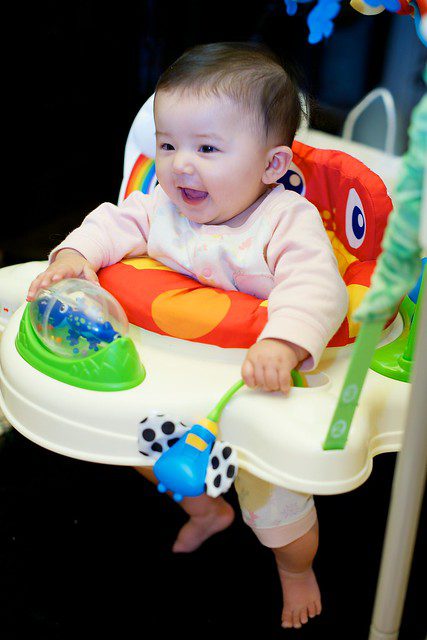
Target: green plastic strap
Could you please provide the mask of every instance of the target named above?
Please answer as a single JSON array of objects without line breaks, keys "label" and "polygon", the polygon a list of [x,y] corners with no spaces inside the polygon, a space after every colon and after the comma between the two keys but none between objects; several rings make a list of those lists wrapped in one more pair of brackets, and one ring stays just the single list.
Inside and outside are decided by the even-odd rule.
[{"label": "green plastic strap", "polygon": [[291,375],[294,387],[305,387],[307,386],[305,380],[303,376],[299,371],[295,369],[291,371]]},{"label": "green plastic strap", "polygon": [[[214,408],[208,415],[207,418],[218,423],[220,419],[222,412],[226,405],[230,400],[235,393],[244,386],[245,382],[241,379],[230,388],[223,396]],[[296,370],[292,370],[291,373],[292,380],[295,387],[305,387],[304,377]]]},{"label": "green plastic strap", "polygon": [[418,327],[418,323],[420,315],[421,306],[422,306],[421,302],[424,290],[427,286],[427,266],[424,270],[420,285],[417,303],[415,309],[407,344],[407,346],[404,353],[404,357],[406,361],[412,362],[415,350],[415,346],[416,338]]},{"label": "green plastic strap", "polygon": [[323,450],[331,450],[344,449],[353,417],[367,373],[385,322],[381,321],[363,323],[355,344],[350,364],[338,402],[323,446]]},{"label": "green plastic strap", "polygon": [[226,405],[234,394],[246,383],[241,379],[236,383],[225,393],[217,404],[212,411],[208,414],[207,418],[217,423],[219,422],[222,412]]},{"label": "green plastic strap", "polygon": [[404,382],[409,382],[413,362],[405,357],[409,336],[412,330],[411,321],[414,315],[415,305],[410,298],[406,296],[399,307],[399,311],[403,324],[402,332],[397,338],[386,344],[377,348],[370,365],[370,368],[383,376]]}]

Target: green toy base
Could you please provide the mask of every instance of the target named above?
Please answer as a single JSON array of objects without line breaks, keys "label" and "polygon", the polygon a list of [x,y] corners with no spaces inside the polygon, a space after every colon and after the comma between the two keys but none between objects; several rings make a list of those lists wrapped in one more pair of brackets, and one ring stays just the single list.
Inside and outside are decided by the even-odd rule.
[{"label": "green toy base", "polygon": [[404,327],[401,335],[391,343],[377,349],[370,366],[371,369],[387,377],[406,382],[410,382],[410,377],[412,366],[412,360],[408,360],[404,355],[410,331],[411,321],[415,309],[415,305],[408,296],[404,298],[399,310],[402,316]]},{"label": "green toy base", "polygon": [[30,319],[29,306],[28,304],[21,320],[19,331],[16,340],[16,347],[21,357],[36,369],[50,377],[77,387],[99,391],[119,391],[129,389],[138,385],[145,379],[146,374],[145,369],[140,360],[133,341],[126,337],[119,338],[101,350],[78,360],[70,359],[58,356],[48,350],[40,340],[35,332]]}]

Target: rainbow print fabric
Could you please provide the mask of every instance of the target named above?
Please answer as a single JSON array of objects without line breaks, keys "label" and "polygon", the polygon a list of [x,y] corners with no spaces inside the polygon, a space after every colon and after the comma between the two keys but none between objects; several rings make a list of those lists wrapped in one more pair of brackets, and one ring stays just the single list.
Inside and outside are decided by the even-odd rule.
[{"label": "rainbow print fabric", "polygon": [[154,160],[142,154],[140,154],[135,162],[129,177],[125,192],[124,198],[126,199],[131,192],[135,191],[140,191],[147,194],[152,192],[157,183]]}]

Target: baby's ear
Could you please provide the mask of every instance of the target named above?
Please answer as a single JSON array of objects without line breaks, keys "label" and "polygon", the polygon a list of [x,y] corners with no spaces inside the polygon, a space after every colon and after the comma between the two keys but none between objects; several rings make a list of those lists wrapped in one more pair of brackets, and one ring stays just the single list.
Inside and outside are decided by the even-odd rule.
[{"label": "baby's ear", "polygon": [[276,182],[285,174],[288,169],[293,157],[292,150],[286,146],[279,146],[270,149],[267,156],[267,161],[268,163],[265,169],[262,179],[264,184],[271,184]]}]

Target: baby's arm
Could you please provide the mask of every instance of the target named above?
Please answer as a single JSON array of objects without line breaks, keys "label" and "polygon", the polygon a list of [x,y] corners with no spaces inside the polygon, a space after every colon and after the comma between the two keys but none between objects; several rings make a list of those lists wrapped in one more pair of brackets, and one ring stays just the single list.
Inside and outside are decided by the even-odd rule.
[{"label": "baby's arm", "polygon": [[256,344],[250,348],[242,368],[242,376],[249,386],[256,386],[268,391],[281,390],[286,393],[290,387],[290,371],[301,362],[305,371],[315,368],[326,345],[339,327],[347,312],[348,298],[345,285],[339,273],[334,254],[317,209],[304,199],[298,197],[291,208],[281,216],[266,250],[267,263],[274,276],[274,286],[268,300],[269,319]]},{"label": "baby's arm", "polygon": [[120,207],[109,203],[102,204],[85,218],[81,226],[70,233],[61,244],[52,251],[48,268],[31,283],[27,298],[30,302],[36,297],[38,290],[64,278],[75,277],[81,277],[94,282],[99,282],[96,273],[100,268],[116,263],[125,256],[141,255],[146,252],[149,227],[149,217],[148,210],[151,205],[151,196],[144,195],[139,192],[133,192]]}]

